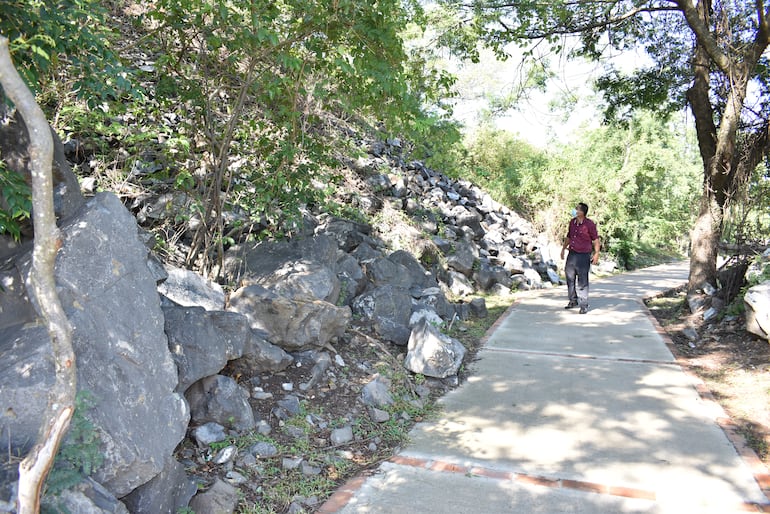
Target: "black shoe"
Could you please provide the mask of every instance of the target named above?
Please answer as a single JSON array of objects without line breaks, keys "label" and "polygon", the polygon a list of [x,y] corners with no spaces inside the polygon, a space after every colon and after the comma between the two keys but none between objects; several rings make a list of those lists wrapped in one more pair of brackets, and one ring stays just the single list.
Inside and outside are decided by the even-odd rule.
[{"label": "black shoe", "polygon": [[574,308],[578,306],[579,305],[575,302],[570,301],[564,308],[566,309],[570,309]]},{"label": "black shoe", "polygon": [[584,314],[587,313],[588,309],[588,307],[586,306],[581,306],[579,312],[580,314]]}]

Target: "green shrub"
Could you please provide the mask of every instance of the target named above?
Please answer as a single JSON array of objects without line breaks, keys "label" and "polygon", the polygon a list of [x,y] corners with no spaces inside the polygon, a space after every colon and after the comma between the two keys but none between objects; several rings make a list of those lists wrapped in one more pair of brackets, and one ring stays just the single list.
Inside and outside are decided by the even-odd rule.
[{"label": "green shrub", "polygon": [[46,482],[45,495],[56,495],[69,488],[73,487],[92,474],[102,463],[104,458],[101,451],[101,441],[94,425],[84,414],[95,406],[94,396],[89,392],[83,390],[77,394],[75,409],[68,432],[58,452],[52,469]]},{"label": "green shrub", "polygon": [[7,169],[4,161],[0,160],[0,234],[8,234],[18,241],[21,235],[21,224],[25,219],[29,219],[31,210],[31,189],[20,174]]}]

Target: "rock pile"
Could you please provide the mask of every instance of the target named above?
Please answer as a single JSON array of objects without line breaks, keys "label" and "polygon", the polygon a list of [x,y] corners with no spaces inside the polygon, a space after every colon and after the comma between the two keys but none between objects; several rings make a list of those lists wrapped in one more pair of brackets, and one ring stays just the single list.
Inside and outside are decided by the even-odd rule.
[{"label": "rock pile", "polygon": [[[63,205],[79,206],[60,220],[64,242],[55,266],[59,295],[73,327],[80,390],[91,393],[96,406],[84,414],[95,428],[104,459],[91,478],[61,497],[67,509],[80,512],[171,512],[190,505],[231,505],[241,481],[233,468],[205,493],[199,493],[174,451],[187,436],[202,448],[251,429],[268,434],[272,423],[299,413],[299,396],[333,379],[345,365],[336,351],[365,337],[404,348],[403,365],[412,372],[442,379],[455,375],[464,358],[463,344],[441,333],[441,328],[457,320],[486,315],[484,300],[465,298],[476,291],[507,294],[514,288],[540,288],[559,281],[543,240],[527,222],[468,182],[453,180],[418,163],[399,160],[399,141],[373,144],[368,158],[351,163],[359,177],[377,193],[350,198],[351,204],[371,214],[382,212],[406,221],[393,230],[321,214],[309,219],[306,232],[293,240],[236,245],[227,251],[224,271],[235,287],[228,298],[222,288],[191,272],[161,264],[149,251],[150,244],[131,213],[111,193],[100,193],[86,200],[73,190],[58,193],[75,197]],[[27,287],[32,249],[27,245],[6,245],[0,270],[0,408],[0,433],[14,455],[24,455],[35,440],[54,375],[48,335],[36,315]],[[387,420],[388,381],[372,370],[370,384],[361,390],[360,403],[369,416],[380,422]],[[285,397],[274,398],[260,387],[260,381],[293,366],[307,366],[311,375],[300,385],[284,384]],[[248,465],[270,448],[254,448],[242,455],[235,448],[214,456],[214,460]],[[10,465],[0,475],[0,502],[12,501],[17,471]],[[332,443],[343,444],[353,436],[348,426],[331,431]],[[255,404],[269,405],[267,418],[258,414]],[[317,472],[312,463],[298,463],[307,474]]]}]

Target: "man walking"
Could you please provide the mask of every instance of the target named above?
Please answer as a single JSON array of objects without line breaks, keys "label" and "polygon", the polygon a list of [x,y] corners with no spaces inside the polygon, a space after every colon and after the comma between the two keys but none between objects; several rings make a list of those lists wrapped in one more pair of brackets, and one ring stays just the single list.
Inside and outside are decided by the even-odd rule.
[{"label": "man walking", "polygon": [[[568,231],[561,252],[561,258],[564,259],[564,251],[569,248],[569,253],[565,265],[565,271],[569,302],[564,309],[580,308],[579,312],[584,315],[588,309],[589,277],[590,263],[597,264],[599,259],[599,251],[600,243],[596,224],[591,220],[587,218],[588,208],[587,204],[580,202],[573,211],[573,217],[569,224]],[[593,257],[591,254],[593,247]]]}]

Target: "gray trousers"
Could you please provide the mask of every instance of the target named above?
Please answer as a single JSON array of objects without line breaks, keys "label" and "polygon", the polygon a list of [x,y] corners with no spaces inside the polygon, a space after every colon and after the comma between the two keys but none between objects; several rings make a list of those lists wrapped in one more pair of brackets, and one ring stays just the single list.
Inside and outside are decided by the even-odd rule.
[{"label": "gray trousers", "polygon": [[589,275],[591,260],[591,253],[579,253],[570,251],[565,264],[565,272],[568,291],[568,296],[569,302],[577,303],[581,307],[588,307],[589,283]]}]

